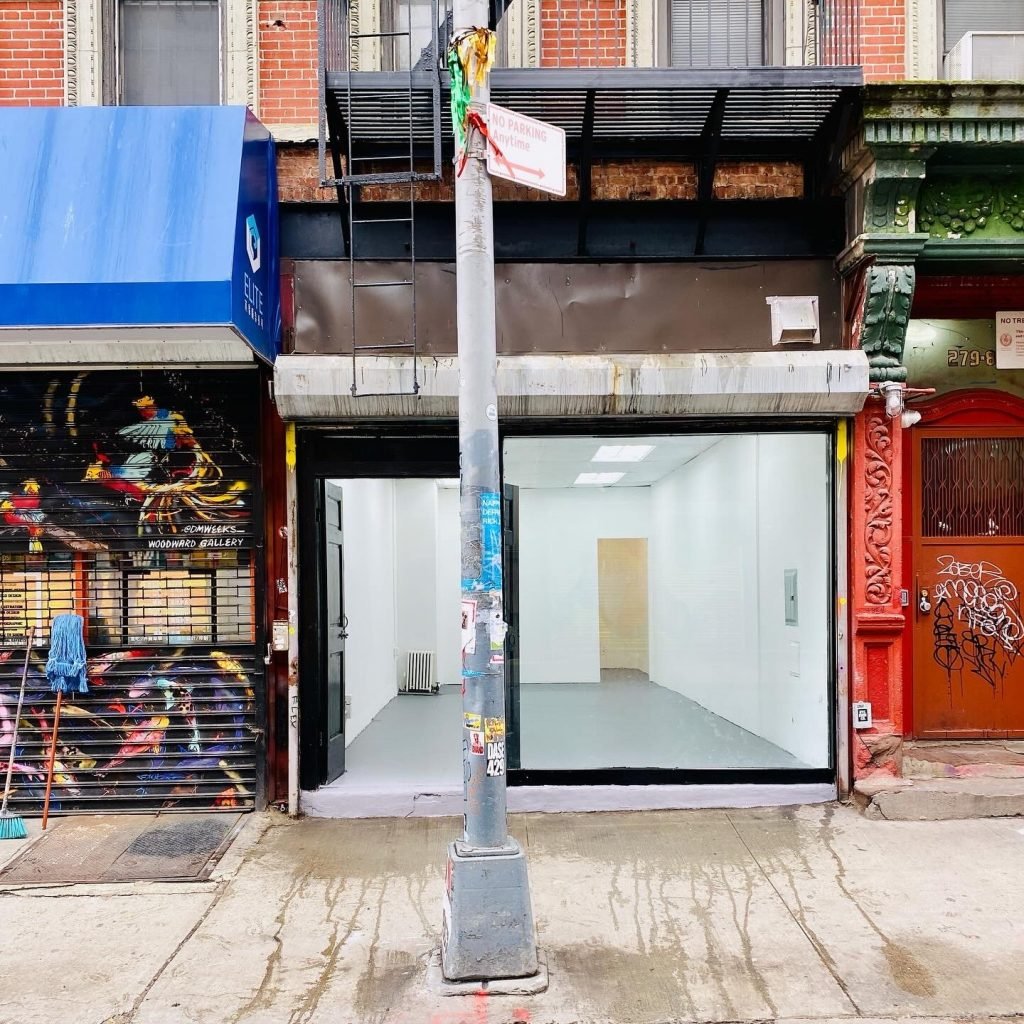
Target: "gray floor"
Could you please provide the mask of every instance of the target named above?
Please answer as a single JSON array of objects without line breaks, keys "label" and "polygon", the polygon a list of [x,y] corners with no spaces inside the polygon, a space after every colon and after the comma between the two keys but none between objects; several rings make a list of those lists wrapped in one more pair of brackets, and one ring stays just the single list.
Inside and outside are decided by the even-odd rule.
[{"label": "gray floor", "polygon": [[[713,713],[676,692],[645,680],[592,683],[526,684],[522,687],[522,764],[528,768],[576,769],[618,767],[746,768],[808,768],[788,752]],[[436,695],[400,695],[387,704],[346,750],[346,773],[339,782],[393,786],[413,783],[419,788],[461,784],[461,722],[459,688],[450,685]]]}]

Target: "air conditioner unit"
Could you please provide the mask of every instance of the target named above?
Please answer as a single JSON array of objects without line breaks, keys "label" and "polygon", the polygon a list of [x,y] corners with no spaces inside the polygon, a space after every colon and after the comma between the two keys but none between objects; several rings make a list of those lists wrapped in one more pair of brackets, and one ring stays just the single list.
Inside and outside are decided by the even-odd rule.
[{"label": "air conditioner unit", "polygon": [[1024,32],[984,32],[972,31],[964,34],[946,55],[944,65],[946,79],[956,81],[1024,81]]}]

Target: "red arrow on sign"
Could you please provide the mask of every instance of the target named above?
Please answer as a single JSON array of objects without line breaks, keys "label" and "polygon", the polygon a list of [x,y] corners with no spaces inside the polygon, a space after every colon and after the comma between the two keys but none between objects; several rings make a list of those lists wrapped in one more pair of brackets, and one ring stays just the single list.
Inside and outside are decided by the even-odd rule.
[{"label": "red arrow on sign", "polygon": [[504,162],[510,169],[532,175],[542,181],[546,177],[545,173],[542,169],[530,167],[510,162],[506,160]]}]

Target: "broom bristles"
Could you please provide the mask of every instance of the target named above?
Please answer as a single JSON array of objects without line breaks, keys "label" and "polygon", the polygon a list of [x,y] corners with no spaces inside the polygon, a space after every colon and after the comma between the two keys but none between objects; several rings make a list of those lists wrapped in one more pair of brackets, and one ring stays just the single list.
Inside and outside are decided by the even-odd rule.
[{"label": "broom bristles", "polygon": [[21,816],[9,813],[0,815],[0,840],[11,839],[22,839],[27,838],[27,831],[24,820]]}]

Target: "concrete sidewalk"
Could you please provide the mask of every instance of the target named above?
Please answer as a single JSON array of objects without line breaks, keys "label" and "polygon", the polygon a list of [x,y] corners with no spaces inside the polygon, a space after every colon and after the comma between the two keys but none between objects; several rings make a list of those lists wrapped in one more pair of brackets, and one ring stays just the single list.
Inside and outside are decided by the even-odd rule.
[{"label": "concrete sidewalk", "polygon": [[209,883],[101,885],[7,890],[0,893],[0,1020],[6,1024],[168,1024],[172,1022],[422,1024],[650,1024],[680,1020],[732,1021],[995,1017],[1024,1013],[1024,821],[1017,819],[916,822],[869,821],[849,808],[515,815],[511,828],[528,852],[540,943],[550,965],[551,988],[535,997],[441,997],[425,987],[425,960],[438,943],[444,848],[459,826],[455,819],[288,820],[271,814],[253,817]]}]

